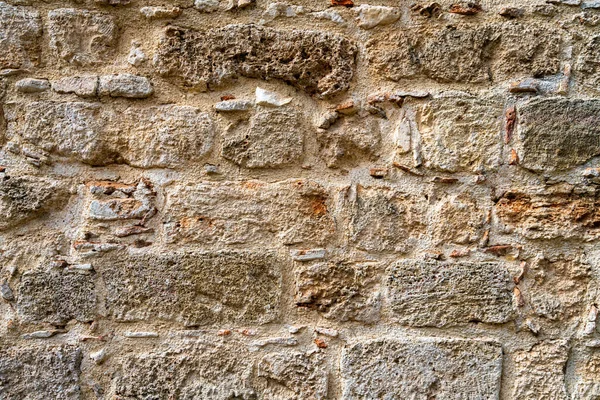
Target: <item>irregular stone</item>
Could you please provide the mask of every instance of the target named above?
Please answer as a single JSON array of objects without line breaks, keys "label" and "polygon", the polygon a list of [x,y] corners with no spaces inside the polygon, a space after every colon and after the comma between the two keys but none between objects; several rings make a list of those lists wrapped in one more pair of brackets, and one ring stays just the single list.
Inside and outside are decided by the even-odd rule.
[{"label": "irregular stone", "polygon": [[195,0],[194,3],[194,7],[201,12],[208,13],[210,13],[218,10],[219,6],[219,0]]},{"label": "irregular stone", "polygon": [[497,169],[501,162],[502,143],[499,133],[501,129],[502,104],[492,99],[483,100],[479,98],[457,96],[453,97],[434,99],[417,108],[416,120],[420,139],[420,147],[424,166],[435,170],[447,172],[457,172],[461,171],[480,172]]},{"label": "irregular stone", "polygon": [[411,326],[434,326],[439,327],[473,322],[496,323],[504,323],[512,319],[512,282],[507,269],[499,263],[485,262],[476,263],[466,262],[447,263],[435,261],[408,260],[395,262],[388,270],[386,281],[390,305],[396,319],[401,322]]},{"label": "irregular stone", "polygon": [[363,158],[376,159],[381,141],[381,128],[377,118],[369,116],[365,117],[357,115],[343,117],[339,119],[329,118],[320,123],[320,127],[330,125],[326,131],[322,131],[317,138],[320,148],[321,155],[329,168],[336,168],[348,165],[353,166],[359,162]]},{"label": "irregular stone", "polygon": [[9,5],[0,1],[0,69],[28,69],[35,66],[39,63],[40,55],[40,45],[42,33],[42,22],[38,12],[24,7],[18,7]]},{"label": "irregular stone", "polygon": [[339,261],[333,261],[308,265],[304,264],[298,264],[295,269],[296,301],[297,306],[319,311],[325,318],[342,321],[359,321],[371,324],[379,320],[381,305],[380,287],[381,279],[378,274],[381,267],[378,263]]},{"label": "irregular stone", "polygon": [[48,33],[50,37],[50,46],[56,57],[69,63],[81,66],[94,65],[104,63],[111,56],[118,37],[118,29],[113,17],[107,14],[85,10],[66,8],[51,10],[48,14]]},{"label": "irregular stone", "polygon": [[146,55],[143,51],[139,46],[139,42],[135,41],[134,41],[131,48],[128,56],[127,61],[129,64],[137,67],[144,63],[147,59]]},{"label": "irregular stone", "polygon": [[98,77],[93,75],[89,75],[85,76],[77,76],[62,78],[52,83],[52,90],[61,94],[66,94],[73,93],[81,97],[94,97],[98,95]]},{"label": "irregular stone", "polygon": [[330,10],[322,10],[324,11],[312,12],[311,15],[319,19],[322,19],[329,20],[338,24],[345,24],[345,20],[344,19],[338,12]]},{"label": "irregular stone", "polygon": [[7,399],[21,399],[42,400],[52,398],[56,399],[77,400],[81,398],[80,385],[81,364],[82,356],[80,349],[72,345],[54,345],[30,347],[19,345],[4,343],[0,347],[0,375],[2,379],[0,386],[0,395]]},{"label": "irregular stone", "polygon": [[583,10],[584,9],[600,9],[600,1],[598,0],[591,0],[587,1],[584,1],[581,6]]},{"label": "irregular stone", "polygon": [[358,18],[357,19],[359,27],[365,29],[371,29],[377,26],[390,24],[398,20],[401,15],[399,8],[383,6],[377,6],[362,4],[354,9],[358,14]]},{"label": "irregular stone", "polygon": [[146,98],[151,96],[154,92],[152,84],[147,78],[130,74],[120,74],[118,75],[113,75],[101,76],[99,79],[98,94],[102,96],[133,98]]},{"label": "irregular stone", "polygon": [[464,192],[457,195],[450,195],[443,198],[435,208],[433,219],[430,224],[431,233],[436,245],[443,245],[444,243],[467,244],[478,242],[482,236],[483,230],[487,215],[487,210],[470,192]]},{"label": "irregular stone", "polygon": [[518,233],[529,239],[581,238],[590,239],[598,237],[600,230],[600,200],[596,194],[557,193],[545,195],[541,194],[525,193],[518,190],[512,190],[505,193],[496,204],[495,211],[501,223],[512,229],[516,229]]},{"label": "irregular stone", "polygon": [[373,251],[407,252],[411,248],[415,246],[425,232],[427,202],[425,198],[402,193],[394,189],[384,186],[364,187],[358,184],[354,192],[349,192],[346,208],[349,215],[349,222],[348,233],[350,242],[356,245],[360,250]]},{"label": "irregular stone", "polygon": [[59,203],[65,201],[66,194],[66,190],[59,182],[48,179],[30,176],[14,176],[5,175],[0,181],[0,231],[13,227],[28,221],[49,211],[53,208],[57,212]]},{"label": "irregular stone", "polygon": [[124,336],[128,338],[155,338],[159,337],[158,333],[154,332],[137,331],[135,332],[125,332]]},{"label": "irregular stone", "polygon": [[518,137],[517,149],[521,166],[536,171],[548,171],[565,170],[584,163],[595,156],[600,155],[600,142],[598,138],[600,134],[600,100],[587,100],[558,98],[533,100],[518,108],[519,118],[517,127]]},{"label": "irregular stone", "polygon": [[155,62],[157,71],[163,75],[179,79],[186,86],[191,86],[203,90],[213,89],[239,76],[264,79],[280,79],[301,89],[310,94],[317,94],[323,97],[331,96],[347,90],[354,75],[357,50],[356,45],[344,37],[336,34],[308,31],[283,31],[252,25],[230,25],[225,27],[201,32],[180,28],[167,28],[156,53]]},{"label": "irregular stone", "polygon": [[263,14],[263,18],[268,22],[280,17],[295,17],[305,13],[304,7],[300,6],[291,5],[281,2],[277,2],[273,3],[269,3]]},{"label": "irregular stone", "polygon": [[249,168],[259,168],[278,167],[288,165],[300,160],[303,153],[304,133],[307,128],[299,114],[293,111],[273,110],[257,112],[250,120],[249,125],[243,124],[233,127],[228,131],[224,133],[222,153],[223,157],[239,165]]},{"label": "irregular stone", "polygon": [[45,91],[50,89],[50,82],[46,79],[42,79],[26,78],[20,80],[15,84],[15,88],[19,91],[25,93],[37,93]]},{"label": "irregular stone", "polygon": [[278,318],[281,288],[281,278],[280,267],[273,253],[255,253],[247,251],[195,252],[170,252],[163,253],[155,252],[121,253],[109,258],[107,254],[95,266],[102,278],[107,290],[106,305],[109,315],[119,321],[157,320],[176,321],[188,326],[206,325],[228,323],[247,323],[260,324],[273,321]]},{"label": "irregular stone", "polygon": [[[89,203],[87,217],[93,220],[104,221],[110,221],[134,219],[146,219],[155,213],[156,209],[154,205],[155,195],[152,186],[150,182],[143,179],[135,185],[130,185],[118,184],[114,182],[92,182],[88,183],[93,198]],[[97,188],[104,188],[104,193],[100,192]]]},{"label": "irregular stone", "polygon": [[154,6],[155,7],[148,6],[140,8],[140,13],[150,20],[165,19],[177,18],[181,14],[182,10],[178,7]]},{"label": "irregular stone", "polygon": [[312,399],[316,400],[327,398],[328,390],[328,374],[324,367],[322,358],[317,354],[308,355],[298,352],[291,353],[271,353],[264,356],[257,364],[257,386],[262,389],[262,384],[266,387],[260,392],[264,399],[286,399],[295,400]]},{"label": "irregular stone", "polygon": [[492,342],[473,340],[451,340],[427,338],[401,340],[389,338],[382,338],[358,343],[344,347],[341,363],[342,383],[342,398],[347,399],[371,398],[374,394],[383,399],[460,399],[498,399],[500,394],[500,383],[502,363],[502,349],[500,345]]},{"label": "irregular stone", "polygon": [[268,91],[257,86],[255,93],[256,93],[256,104],[263,106],[269,106],[280,107],[289,103],[292,101],[292,98],[285,98],[274,92]]},{"label": "irregular stone", "polygon": [[326,249],[309,249],[307,250],[291,250],[291,256],[293,260],[303,262],[316,260],[325,258],[327,251]]},{"label": "irregular stone", "polygon": [[67,270],[62,271],[54,268],[41,268],[25,272],[22,276],[18,289],[17,304],[17,311],[20,318],[25,322],[46,322],[56,325],[64,325],[72,319],[82,322],[92,321],[97,315],[97,300],[95,292],[94,275],[81,273],[76,271],[72,272]]},{"label": "irregular stone", "polygon": [[274,183],[253,180],[242,182],[202,182],[193,186],[175,186],[167,190],[164,220],[167,243],[201,243],[205,245],[253,243],[268,243],[270,247],[275,243],[313,245],[322,245],[330,239],[337,230],[332,216],[330,195],[323,187],[311,181],[303,180],[290,180]]},{"label": "irregular stone", "polygon": [[216,111],[224,112],[247,111],[254,107],[254,102],[247,100],[227,100],[225,101],[218,102],[215,106]]},{"label": "irregular stone", "polygon": [[564,382],[565,377],[564,373],[569,352],[568,346],[566,342],[561,340],[550,340],[540,342],[526,349],[516,351],[512,356],[514,367],[515,379],[510,397],[528,400],[538,399],[546,397],[559,400],[568,398]]}]

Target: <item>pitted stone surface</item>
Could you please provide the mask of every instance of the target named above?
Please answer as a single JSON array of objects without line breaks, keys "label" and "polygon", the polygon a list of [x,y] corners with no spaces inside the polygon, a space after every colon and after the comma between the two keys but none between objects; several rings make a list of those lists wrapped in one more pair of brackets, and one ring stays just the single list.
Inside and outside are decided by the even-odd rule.
[{"label": "pitted stone surface", "polygon": [[42,29],[42,23],[39,12],[23,7],[12,6],[4,2],[0,2],[0,69],[26,69],[38,64],[40,57]]}]

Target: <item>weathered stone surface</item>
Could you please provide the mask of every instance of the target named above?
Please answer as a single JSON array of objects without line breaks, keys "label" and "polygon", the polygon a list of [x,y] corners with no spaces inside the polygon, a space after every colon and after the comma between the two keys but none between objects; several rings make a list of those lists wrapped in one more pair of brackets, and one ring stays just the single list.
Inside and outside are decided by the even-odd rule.
[{"label": "weathered stone surface", "polygon": [[481,172],[495,169],[501,162],[502,139],[501,128],[502,104],[492,99],[482,99],[461,96],[435,99],[418,108],[416,118],[418,128],[420,136],[422,157],[424,166],[431,169],[449,172],[467,171],[476,172]]},{"label": "weathered stone surface", "polygon": [[596,238],[600,232],[600,216],[599,212],[600,202],[597,195],[591,194],[560,193],[550,194],[530,194],[514,190],[506,192],[496,205],[495,211],[500,221],[508,227],[514,229],[523,236],[531,239],[578,238]]},{"label": "weathered stone surface", "polygon": [[294,244],[315,245],[325,244],[337,230],[330,209],[332,205],[329,192],[313,181],[301,180],[289,180],[276,183],[269,183],[262,181],[252,180],[243,182],[203,182],[193,186],[175,186],[168,189],[165,210],[165,232],[167,241],[171,243],[201,243],[205,245],[222,245],[268,243],[271,247],[274,241],[288,245]]},{"label": "weathered stone surface", "polygon": [[49,81],[45,79],[25,78],[15,83],[15,88],[19,91],[25,93],[37,93],[45,91],[50,89],[50,85]]},{"label": "weathered stone surface", "polygon": [[515,380],[510,397],[528,400],[544,398],[561,399],[568,399],[564,381],[564,373],[569,351],[566,341],[554,340],[556,341],[543,341],[530,347],[530,348],[516,351],[512,356],[512,362],[514,362],[515,374]]},{"label": "weathered stone surface", "polygon": [[304,136],[307,128],[300,115],[294,111],[274,110],[260,111],[252,117],[248,124],[243,123],[230,129],[224,136],[222,153],[224,158],[228,159],[239,165],[249,168],[260,168],[284,166],[299,161],[302,156],[303,150]]},{"label": "weathered stone surface", "polygon": [[106,307],[110,315],[120,321],[150,320],[154,319],[176,321],[188,326],[207,325],[218,323],[252,323],[257,324],[270,322],[277,318],[279,311],[281,284],[280,263],[272,253],[240,252],[139,252],[124,254],[119,253],[113,258],[100,260],[94,268],[100,273],[107,290]]},{"label": "weathered stone surface", "polygon": [[401,322],[413,326],[442,326],[464,324],[469,322],[502,323],[509,321],[512,316],[512,282],[507,269],[502,264],[489,262],[474,263],[470,262],[447,263],[443,262],[418,260],[398,261],[389,268],[386,280],[390,305],[396,319]]},{"label": "weathered stone surface", "polygon": [[9,123],[9,138],[14,138],[18,135],[23,140],[38,147],[47,152],[92,165],[107,165],[115,163],[124,163],[145,168],[156,167],[177,167],[189,162],[198,161],[209,152],[212,146],[216,128],[208,115],[193,107],[169,105],[144,108],[129,108],[124,112],[118,113],[97,103],[72,102],[62,103],[42,101],[29,103],[25,109],[17,111],[18,116]]},{"label": "weathered stone surface", "polygon": [[62,78],[52,83],[52,90],[58,93],[63,94],[73,93],[81,97],[94,97],[98,95],[98,76],[90,75],[85,76],[78,76]]},{"label": "weathered stone surface", "polygon": [[100,76],[98,87],[98,94],[102,96],[133,98],[146,98],[151,96],[154,92],[153,86],[147,78],[140,76],[129,74],[121,74],[117,75],[112,75]]},{"label": "weathered stone surface", "polygon": [[167,28],[158,48],[155,62],[158,72],[164,75],[182,79],[185,85],[196,87],[202,90],[212,89],[240,76],[264,79],[281,79],[311,94],[329,96],[347,90],[354,74],[357,48],[350,40],[336,34],[307,31],[283,31],[251,25],[230,25],[225,27],[201,32],[180,28]]},{"label": "weathered stone surface", "polygon": [[534,100],[518,108],[518,122],[517,127],[518,137],[517,147],[521,166],[536,171],[551,171],[564,170],[579,165],[600,154],[600,100],[587,100],[556,98]]},{"label": "weathered stone surface", "polygon": [[[599,66],[600,62],[600,35],[595,35],[590,38],[585,45],[578,58],[575,67],[576,70],[579,74],[581,81],[585,87],[596,90],[600,90],[600,70]],[[597,25],[599,21],[595,21]],[[589,19],[592,16],[588,16]]]},{"label": "weathered stone surface", "polygon": [[487,214],[487,205],[468,192],[464,192],[457,195],[449,195],[442,198],[434,209],[433,218],[430,223],[431,234],[435,244],[440,245],[445,243],[468,244],[477,242],[482,236]]},{"label": "weathered stone surface", "polygon": [[499,399],[502,362],[502,349],[497,343],[481,341],[430,339],[401,340],[386,338],[357,343],[344,348],[341,364],[343,399],[359,399],[375,397],[389,399],[403,398],[424,400],[433,398],[441,400],[472,399]]},{"label": "weathered stone surface", "polygon": [[40,56],[40,44],[42,33],[42,24],[40,16],[38,12],[24,7],[18,7],[9,5],[0,1],[0,69],[25,69],[30,68],[38,64]]},{"label": "weathered stone surface", "polygon": [[348,233],[350,241],[361,250],[374,251],[406,252],[414,246],[426,229],[425,223],[426,199],[422,197],[403,193],[395,189],[385,186],[377,186],[365,187],[358,185],[347,193],[347,208],[349,215]]},{"label": "weathered stone surface", "polygon": [[318,310],[325,318],[342,321],[354,320],[369,323],[378,322],[381,306],[380,286],[381,282],[380,274],[382,269],[380,263],[367,262],[332,261],[305,265],[307,264],[296,263],[295,271],[296,289],[296,306]]},{"label": "weathered stone surface", "polygon": [[21,319],[26,322],[46,322],[56,325],[64,325],[72,319],[82,322],[92,321],[97,316],[97,298],[95,290],[94,274],[74,270],[42,267],[24,273],[20,281],[17,298],[17,310]]},{"label": "weathered stone surface", "polygon": [[0,345],[0,397],[7,399],[26,399],[36,400],[57,399],[76,400],[81,398],[79,377],[81,373],[80,367],[82,356],[80,349],[72,345],[27,347],[23,345],[9,344],[5,342]]},{"label": "weathered stone surface", "polygon": [[50,37],[50,46],[56,57],[74,65],[85,66],[103,63],[110,56],[118,36],[118,28],[112,16],[98,12],[68,8],[52,10],[48,14],[48,33]]},{"label": "weathered stone surface", "polygon": [[398,20],[401,15],[400,9],[398,8],[382,6],[377,6],[362,4],[354,10],[358,13],[358,26],[364,29],[371,29],[377,26],[390,24]]},{"label": "weathered stone surface", "polygon": [[150,20],[161,19],[165,19],[176,18],[181,14],[182,10],[178,7],[169,7],[151,6],[148,6],[140,8],[140,13]]},{"label": "weathered stone surface", "polygon": [[58,200],[64,200],[66,192],[65,189],[59,182],[47,179],[30,176],[5,176],[0,182],[0,230],[4,230],[27,221],[48,211],[54,206],[57,206]]},{"label": "weathered stone surface", "polygon": [[572,400],[579,400],[594,399],[600,397],[600,353],[595,345],[575,349],[570,355],[570,362],[574,367],[574,374],[573,378],[566,381],[566,385],[570,388],[569,392]]},{"label": "weathered stone surface", "polygon": [[91,197],[88,206],[86,216],[90,219],[100,221],[112,221],[134,219],[145,219],[153,215],[157,211],[154,205],[156,194],[153,189],[152,185],[149,181],[142,179],[136,184],[129,184],[107,181],[95,181],[87,183]]}]

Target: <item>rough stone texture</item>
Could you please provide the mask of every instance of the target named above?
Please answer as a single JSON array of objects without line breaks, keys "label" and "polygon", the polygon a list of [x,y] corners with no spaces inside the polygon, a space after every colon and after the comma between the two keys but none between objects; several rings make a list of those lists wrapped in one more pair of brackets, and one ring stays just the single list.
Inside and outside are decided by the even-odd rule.
[{"label": "rough stone texture", "polygon": [[96,268],[102,277],[107,289],[106,307],[110,315],[122,321],[131,321],[156,319],[178,321],[187,326],[207,325],[225,321],[248,323],[264,323],[273,321],[279,315],[280,265],[273,254],[257,254],[249,252],[171,252],[167,254],[121,254],[116,259],[110,258],[99,262]]},{"label": "rough stone texture", "polygon": [[523,167],[537,171],[552,171],[568,169],[581,164],[600,154],[600,100],[575,100],[560,98],[534,100],[519,108],[518,137],[519,144],[518,148],[520,163]]},{"label": "rough stone texture", "polygon": [[39,400],[52,398],[74,400],[81,398],[80,385],[80,368],[82,357],[81,349],[71,345],[65,345],[15,346],[4,341],[0,346],[0,396],[7,399],[24,399]]},{"label": "rough stone texture", "polygon": [[356,45],[351,41],[337,34],[305,31],[283,31],[252,25],[230,25],[222,28],[200,32],[179,28],[167,28],[158,49],[156,59],[156,68],[163,75],[181,78],[185,85],[197,87],[202,90],[215,89],[226,82],[240,76],[263,79],[280,79],[297,87],[311,94],[317,94],[325,97],[347,90],[354,74],[355,67]]},{"label": "rough stone texture", "polygon": [[471,322],[504,323],[512,318],[512,283],[507,269],[498,263],[474,263],[466,262],[446,263],[434,261],[411,261],[398,261],[388,269],[386,280],[391,308],[399,322],[415,326],[444,326]]},{"label": "rough stone texture", "polygon": [[495,399],[499,398],[502,361],[502,348],[496,343],[481,341],[425,339],[413,340],[377,339],[347,346],[343,351],[341,369],[344,399],[357,399],[375,396],[380,398],[449,399]]},{"label": "rough stone texture", "polygon": [[42,24],[39,12],[23,7],[12,6],[0,1],[0,69],[24,69],[31,68],[39,62],[41,48],[40,44],[42,33]]}]

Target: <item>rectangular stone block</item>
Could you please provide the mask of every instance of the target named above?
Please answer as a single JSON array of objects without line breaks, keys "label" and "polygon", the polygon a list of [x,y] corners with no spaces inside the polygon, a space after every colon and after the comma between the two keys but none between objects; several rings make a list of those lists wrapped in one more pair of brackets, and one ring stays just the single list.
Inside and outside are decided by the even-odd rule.
[{"label": "rectangular stone block", "polygon": [[324,187],[312,181],[304,180],[288,180],[275,183],[253,180],[241,182],[204,182],[191,186],[175,186],[168,188],[167,192],[164,219],[166,240],[170,243],[195,243],[205,245],[224,245],[265,243],[271,246],[274,241],[286,244],[322,245],[333,238],[336,228],[331,209],[332,203],[329,193]]},{"label": "rectangular stone block", "polygon": [[579,238],[589,239],[598,237],[600,233],[600,200],[593,194],[560,193],[548,194],[531,194],[516,190],[505,193],[495,206],[495,212],[500,222],[510,229],[514,229],[520,234],[530,239]]},{"label": "rectangular stone block", "polygon": [[466,262],[449,263],[436,261],[408,260],[396,262],[388,268],[386,280],[388,292],[388,300],[395,319],[402,323],[413,326],[435,326],[439,327],[473,322],[496,323],[505,323],[512,318],[512,294],[513,284],[507,269],[501,263],[485,262],[476,263]]},{"label": "rectangular stone block", "polygon": [[584,163],[596,156],[600,155],[600,100],[589,100],[558,98],[533,100],[517,108],[518,114],[516,149],[519,156],[519,166],[536,171],[554,171],[565,170]]},{"label": "rectangular stone block", "polygon": [[38,12],[30,8],[14,6],[12,6],[0,1],[0,69],[26,69],[31,68],[38,64],[40,56],[40,44],[42,33],[42,24],[40,16]]},{"label": "rectangular stone block", "polygon": [[95,274],[81,271],[57,268],[39,268],[23,273],[17,291],[17,312],[23,322],[46,322],[56,325],[64,325],[72,319],[82,322],[88,322],[94,320],[98,312],[97,307],[98,303],[95,288]]},{"label": "rectangular stone block", "polygon": [[0,399],[16,399],[41,400],[54,399],[77,400],[81,399],[80,384],[80,368],[82,357],[81,350],[75,346],[69,345],[41,345],[37,347],[26,346],[23,342],[17,345],[4,342],[0,346]]},{"label": "rectangular stone block", "polygon": [[246,251],[193,252],[173,251],[149,251],[132,249],[110,253],[95,262],[94,267],[99,273],[106,288],[106,307],[109,315],[119,321],[175,321],[188,326],[219,324],[260,324],[273,321],[278,317],[281,291],[281,263],[272,252],[261,253]]},{"label": "rectangular stone block", "polygon": [[376,398],[386,399],[453,400],[499,400],[500,384],[502,369],[502,349],[500,345],[492,342],[471,340],[456,340],[425,338],[410,339],[381,338],[349,345],[344,348],[341,363],[342,385],[342,400]]},{"label": "rectangular stone block", "polygon": [[353,42],[338,34],[303,30],[284,31],[255,25],[231,25],[201,32],[182,28],[170,27],[166,29],[157,50],[155,66],[159,73],[175,78],[187,86],[195,87],[201,90],[212,90],[239,76],[263,79],[280,79],[310,94],[315,94],[325,97],[334,95],[347,90],[355,72],[355,59],[358,49]]}]

